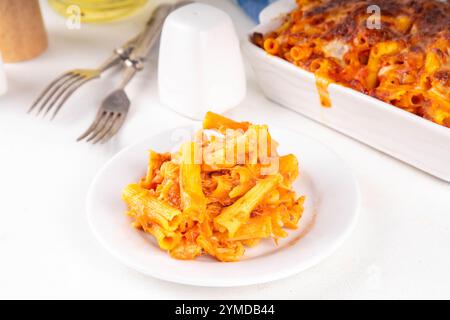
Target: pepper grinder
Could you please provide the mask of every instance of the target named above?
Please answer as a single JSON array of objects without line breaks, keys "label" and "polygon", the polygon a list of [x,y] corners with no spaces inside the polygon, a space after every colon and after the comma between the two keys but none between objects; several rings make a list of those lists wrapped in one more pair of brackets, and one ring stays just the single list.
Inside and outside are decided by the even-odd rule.
[{"label": "pepper grinder", "polygon": [[5,73],[3,69],[3,65],[1,51],[0,54],[0,96],[7,92],[7,82]]},{"label": "pepper grinder", "polygon": [[43,22],[38,0],[0,0],[0,51],[2,54],[4,63],[13,62],[18,62],[31,59],[41,54],[48,46],[47,36]]}]

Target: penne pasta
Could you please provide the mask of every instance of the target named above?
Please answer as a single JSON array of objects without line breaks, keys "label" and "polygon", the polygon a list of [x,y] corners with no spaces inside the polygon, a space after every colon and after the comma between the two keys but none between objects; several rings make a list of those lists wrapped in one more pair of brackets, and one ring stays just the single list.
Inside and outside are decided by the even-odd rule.
[{"label": "penne pasta", "polygon": [[[272,139],[267,126],[235,121],[213,113],[207,113],[203,129],[216,131],[200,131],[195,136],[194,141],[183,143],[178,152],[172,154],[150,151],[147,173],[138,184],[130,184],[124,189],[122,197],[127,206],[126,214],[130,217],[132,226],[137,229],[153,236],[161,249],[167,251],[171,258],[183,260],[191,260],[203,255],[209,255],[220,261],[227,262],[237,261],[244,255],[246,247],[257,246],[263,239],[278,239],[287,235],[286,229],[294,229],[302,216],[304,197],[298,198],[291,186],[299,172],[297,158],[293,155],[279,156],[277,151],[278,143]],[[273,171],[268,171],[267,167],[272,167]]]},{"label": "penne pasta", "polygon": [[156,224],[151,224],[148,226],[143,226],[144,231],[149,233],[154,236],[158,243],[161,249],[169,251],[174,249],[178,245],[181,240],[181,235],[176,232],[170,231]]},{"label": "penne pasta", "polygon": [[149,158],[147,170],[147,173],[144,179],[142,179],[141,183],[142,187],[147,188],[147,189],[151,188],[154,177],[155,178],[157,170],[160,168],[163,162],[170,160],[171,156],[170,154],[160,154],[150,149],[149,154]]},{"label": "penne pasta", "polygon": [[220,215],[214,219],[214,223],[220,228],[224,228],[229,232],[229,236],[233,237],[242,224],[247,223],[251,213],[255,208],[264,198],[266,194],[270,191],[280,182],[281,178],[278,174],[274,176],[270,176],[260,181],[250,190],[229,207],[224,208]]},{"label": "penne pasta", "polygon": [[201,176],[201,167],[200,163],[196,163],[197,161],[196,157],[199,153],[197,144],[193,142],[184,143],[181,149],[180,178],[179,177],[181,201],[183,212],[193,220],[202,222],[204,220],[206,211],[206,199],[202,189]]},{"label": "penne pasta", "polygon": [[[371,0],[338,1],[334,0],[296,0],[297,8],[281,17],[281,26],[265,34],[254,33],[251,38],[252,42],[270,54],[286,60],[315,74],[317,91],[322,105],[329,108],[332,104],[328,91],[329,83],[337,83],[361,92],[444,126],[450,127],[450,110],[446,107],[450,101],[449,91],[450,85],[450,25],[448,21],[450,14],[450,1],[410,0],[386,0],[375,3]],[[373,5],[377,5],[381,12],[370,11]],[[440,79],[440,84],[435,83],[436,78]],[[436,97],[436,89],[439,93]]]},{"label": "penne pasta", "polygon": [[127,203],[129,210],[133,212],[136,216],[141,218],[142,220],[157,224],[166,229],[172,231],[177,229],[181,212],[167,203],[159,200],[148,191],[136,184],[132,184],[125,188],[122,196],[123,200]]},{"label": "penne pasta", "polygon": [[240,241],[244,240],[261,239],[270,237],[272,234],[272,220],[270,216],[261,216],[259,217],[251,218],[247,223],[241,226],[233,237],[229,238],[229,240]]},{"label": "penne pasta", "polygon": [[203,124],[203,129],[211,129],[216,130],[223,133],[227,129],[239,130],[238,129],[246,131],[249,126],[249,122],[237,122],[235,121],[212,112],[207,112],[204,119]]}]

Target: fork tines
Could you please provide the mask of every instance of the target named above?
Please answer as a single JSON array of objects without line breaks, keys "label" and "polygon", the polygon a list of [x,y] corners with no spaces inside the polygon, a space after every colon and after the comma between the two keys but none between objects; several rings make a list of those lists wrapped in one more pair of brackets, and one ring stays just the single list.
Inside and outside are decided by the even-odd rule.
[{"label": "fork tines", "polygon": [[92,124],[77,140],[78,142],[86,139],[86,142],[91,142],[96,145],[98,142],[105,143],[108,141],[119,131],[125,120],[125,116],[119,112],[112,112],[101,110]]},{"label": "fork tines", "polygon": [[95,75],[84,74],[83,72],[76,70],[65,73],[57,78],[46,87],[42,93],[36,100],[28,111],[30,113],[37,108],[37,115],[41,114],[46,115],[56,106],[53,113],[52,118],[53,119],[66,101],[78,88],[88,81],[96,77]]}]

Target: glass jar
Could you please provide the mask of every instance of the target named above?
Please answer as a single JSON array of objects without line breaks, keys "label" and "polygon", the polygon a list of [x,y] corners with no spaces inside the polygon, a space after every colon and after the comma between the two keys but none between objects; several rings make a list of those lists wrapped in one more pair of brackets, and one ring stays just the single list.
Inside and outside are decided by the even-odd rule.
[{"label": "glass jar", "polygon": [[136,12],[147,4],[148,0],[47,0],[53,9],[61,15],[66,17],[70,17],[79,12],[81,22],[96,22],[103,23],[110,22],[125,18]]}]

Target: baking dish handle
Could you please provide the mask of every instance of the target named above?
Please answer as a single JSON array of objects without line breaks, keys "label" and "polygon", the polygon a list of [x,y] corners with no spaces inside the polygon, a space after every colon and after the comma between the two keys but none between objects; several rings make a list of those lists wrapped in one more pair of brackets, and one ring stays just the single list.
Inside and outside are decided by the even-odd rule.
[{"label": "baking dish handle", "polygon": [[295,0],[280,0],[273,3],[268,6],[260,13],[259,18],[260,24],[264,24],[269,22],[283,14],[287,13],[291,11],[295,8],[296,8],[296,4]]}]

